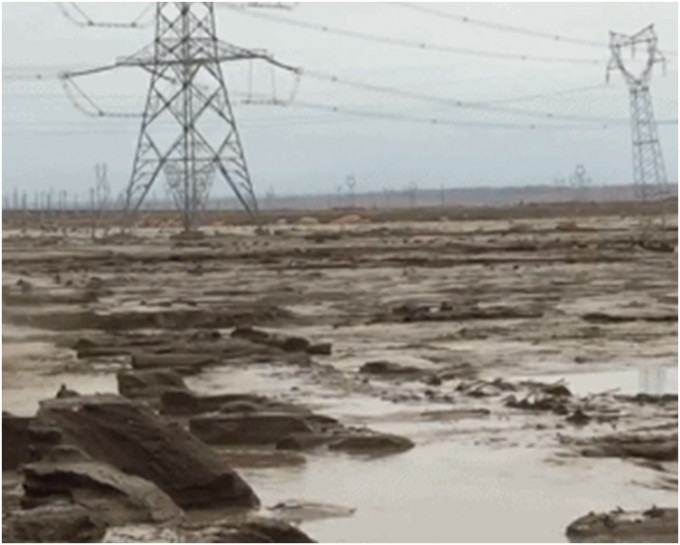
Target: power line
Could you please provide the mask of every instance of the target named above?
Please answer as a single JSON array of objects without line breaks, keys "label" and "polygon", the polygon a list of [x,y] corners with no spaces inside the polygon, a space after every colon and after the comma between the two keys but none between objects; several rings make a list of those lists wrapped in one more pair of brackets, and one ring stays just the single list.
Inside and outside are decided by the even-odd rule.
[{"label": "power line", "polygon": [[548,120],[555,120],[603,123],[628,123],[627,119],[620,119],[586,116],[567,115],[550,112],[542,112],[521,108],[512,108],[500,106],[494,106],[492,102],[474,102],[436,96],[369,83],[346,79],[333,75],[315,71],[301,70],[302,74],[314,78],[328,81],[334,83],[354,87],[373,92],[392,95],[445,105],[458,108],[484,110],[499,113],[503,113]]},{"label": "power line", "polygon": [[94,21],[76,2],[69,2],[70,7],[79,14],[80,18],[74,17],[69,10],[68,11],[63,3],[57,3],[57,6],[65,18],[77,26],[82,27],[111,28],[134,29],[141,29],[149,27],[153,22],[153,18],[143,23],[139,23],[155,5],[153,3],[149,3],[142,12],[129,23]]},{"label": "power line", "polygon": [[[244,104],[290,106],[320,111],[325,111],[367,118],[400,121],[405,121],[436,126],[448,126],[464,128],[490,128],[524,130],[535,130],[539,129],[558,130],[608,129],[623,125],[603,123],[599,126],[587,125],[526,124],[512,123],[493,123],[446,119],[435,117],[426,117],[387,112],[381,112],[373,110],[357,109],[345,106],[338,106],[297,100],[289,104],[281,104],[274,101],[266,101],[245,100]],[[666,120],[667,124],[677,124],[677,120]]]},{"label": "power line", "polygon": [[421,41],[408,40],[377,35],[320,24],[307,22],[268,13],[247,11],[235,6],[223,5],[234,11],[261,19],[290,25],[309,30],[313,30],[366,41],[420,50],[465,55],[483,58],[492,58],[496,59],[558,63],[600,65],[607,63],[600,59],[552,57],[528,54],[517,54],[470,49]]},{"label": "power line", "polygon": [[[608,47],[609,43],[602,41],[598,41],[572,37],[561,34],[544,32],[506,24],[491,22],[465,16],[449,13],[420,4],[416,4],[407,2],[392,2],[392,5],[402,7],[471,25],[494,30],[518,34],[536,38],[547,39],[554,42],[566,43],[603,49]],[[667,51],[667,55],[677,55],[677,51]]]},{"label": "power line", "polygon": [[505,24],[495,23],[441,11],[437,9],[424,6],[420,4],[391,2],[391,4],[397,6],[453,20],[475,26],[496,30],[519,34],[539,38],[548,39],[552,41],[599,48],[603,49],[607,47],[607,43],[597,41],[570,37],[563,35],[537,31]]}]

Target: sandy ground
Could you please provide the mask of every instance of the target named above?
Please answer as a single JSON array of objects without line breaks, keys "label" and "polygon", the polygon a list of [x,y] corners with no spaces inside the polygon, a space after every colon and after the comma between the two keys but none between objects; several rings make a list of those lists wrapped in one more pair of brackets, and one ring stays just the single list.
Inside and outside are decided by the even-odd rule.
[{"label": "sandy ground", "polygon": [[[660,244],[639,244],[636,217],[569,217],[528,220],[459,221],[276,225],[268,236],[255,236],[251,227],[209,227],[200,240],[178,241],[172,229],[142,229],[124,244],[112,239],[92,243],[85,232],[62,236],[4,230],[3,235],[3,411],[33,415],[40,399],[53,396],[62,383],[82,393],[116,391],[115,371],[130,365],[125,357],[79,360],[70,346],[77,339],[114,329],[118,336],[183,330],[182,323],[212,325],[211,318],[230,311],[234,325],[248,325],[332,343],[333,351],[307,367],[272,365],[213,367],[186,381],[201,392],[256,392],[299,402],[347,422],[408,436],[417,446],[406,453],[378,459],[325,454],[307,456],[304,465],[236,466],[267,505],[292,498],[356,507],[355,516],[304,523],[303,529],[320,541],[563,541],[566,524],[589,511],[677,506],[677,462],[654,469],[629,459],[579,457],[560,438],[616,431],[616,424],[601,422],[578,428],[565,424],[563,415],[509,411],[495,398],[461,397],[453,380],[434,387],[421,381],[366,379],[356,371],[368,361],[382,360],[433,370],[465,366],[477,378],[564,380],[574,393],[677,393],[677,234],[669,228]],[[622,427],[677,425],[677,404],[669,411],[627,405],[618,421]],[[425,418],[424,413],[452,409],[486,409],[485,416]],[[212,327],[228,335],[232,326],[223,320]]]}]

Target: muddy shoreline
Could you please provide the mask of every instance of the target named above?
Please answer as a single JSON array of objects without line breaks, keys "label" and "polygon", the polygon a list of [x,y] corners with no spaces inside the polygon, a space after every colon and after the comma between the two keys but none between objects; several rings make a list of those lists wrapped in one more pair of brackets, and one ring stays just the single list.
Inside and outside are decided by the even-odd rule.
[{"label": "muddy shoreline", "polygon": [[[61,402],[96,407],[105,415],[123,403],[149,411],[145,426],[179,425],[218,466],[235,471],[256,494],[262,507],[243,516],[265,516],[268,522],[230,518],[227,526],[215,527],[227,514],[206,506],[182,505],[184,521],[171,526],[131,520],[119,503],[110,509],[121,517],[107,521],[104,535],[97,524],[79,526],[99,540],[180,540],[199,535],[204,540],[256,534],[275,541],[292,528],[317,541],[583,541],[612,526],[612,541],[649,537],[675,541],[665,515],[642,515],[647,533],[636,537],[625,529],[631,517],[590,518],[567,536],[567,527],[590,513],[647,513],[652,507],[677,509],[677,231],[667,230],[655,239],[640,239],[637,218],[592,213],[576,219],[564,216],[560,207],[545,207],[535,220],[377,221],[320,217],[317,222],[289,216],[262,236],[249,227],[211,226],[196,240],[178,239],[170,227],[139,229],[133,238],[92,241],[86,229],[58,235],[37,231],[3,231],[3,409],[18,419],[33,419],[42,400],[53,398],[62,384],[81,395]],[[3,514],[24,516],[27,494],[43,494],[50,470],[74,476],[73,460],[54,462],[59,468],[36,465],[58,445],[77,446],[89,461],[129,473],[131,466],[76,435],[50,400],[32,422],[25,449],[3,465]],[[36,428],[48,422],[61,430],[62,440],[36,454]],[[134,473],[181,505],[185,496],[165,485],[164,476]],[[59,490],[68,497],[98,497],[77,478]],[[115,393],[117,402],[90,395]]]}]

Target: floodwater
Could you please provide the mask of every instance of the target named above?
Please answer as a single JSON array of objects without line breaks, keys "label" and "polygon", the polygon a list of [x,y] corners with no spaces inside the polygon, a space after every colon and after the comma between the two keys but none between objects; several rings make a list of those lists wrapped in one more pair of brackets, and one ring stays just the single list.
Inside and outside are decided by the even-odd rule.
[{"label": "floodwater", "polygon": [[[305,464],[262,468],[236,467],[267,507],[288,499],[334,504],[357,509],[351,517],[305,521],[300,527],[319,542],[566,542],[565,529],[571,521],[591,511],[608,511],[618,506],[636,511],[653,505],[678,506],[677,491],[640,486],[654,482],[655,471],[618,459],[599,459],[564,456],[556,442],[537,439],[536,431],[507,428],[501,416],[442,421],[424,421],[416,416],[424,410],[450,409],[435,404],[412,406],[392,403],[354,392],[344,398],[290,369],[260,365],[247,368],[216,367],[186,380],[189,386],[203,393],[241,391],[303,399],[310,407],[351,424],[365,423],[376,430],[406,435],[416,443],[416,448],[404,453],[381,457],[352,456],[339,453],[310,453]],[[646,372],[632,370],[540,377],[552,381],[563,378],[576,394],[620,388],[621,393],[677,391],[677,368],[664,367]],[[21,380],[21,388],[4,390],[3,408],[19,414],[34,414],[39,399],[52,396],[60,383],[71,383],[84,393],[116,391],[114,373],[47,375],[29,385]],[[474,438],[493,428],[510,433],[512,441],[478,442]]]},{"label": "floodwater", "polygon": [[548,382],[555,382],[563,378],[565,384],[574,394],[579,396],[604,392],[613,392],[624,395],[634,395],[639,393],[652,394],[678,394],[678,366],[647,364],[634,369],[607,371],[532,376],[531,379]]}]

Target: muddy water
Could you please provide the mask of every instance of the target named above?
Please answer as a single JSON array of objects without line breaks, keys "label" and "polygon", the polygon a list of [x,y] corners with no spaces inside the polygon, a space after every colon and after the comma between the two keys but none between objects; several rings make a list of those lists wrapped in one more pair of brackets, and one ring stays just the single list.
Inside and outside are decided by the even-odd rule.
[{"label": "muddy water", "polygon": [[435,442],[417,445],[415,450],[396,456],[364,460],[342,456],[321,456],[310,458],[304,467],[277,469],[241,470],[267,506],[291,498],[329,502],[358,508],[351,518],[321,520],[303,524],[303,529],[322,542],[565,542],[564,530],[572,520],[592,510],[609,510],[615,505],[633,509],[654,504],[677,505],[677,493],[643,489],[627,482],[647,478],[648,471],[617,460],[574,460],[561,467],[545,462],[551,453],[540,449],[499,449],[460,447],[450,443]]},{"label": "muddy water", "polygon": [[[238,468],[267,506],[291,499],[330,503],[358,509],[350,518],[334,518],[303,523],[302,528],[320,542],[567,542],[563,531],[572,520],[590,511],[610,510],[614,506],[633,509],[645,508],[655,504],[677,506],[677,492],[646,488],[639,484],[652,483],[655,477],[653,470],[615,459],[588,459],[561,456],[555,445],[542,446],[535,432],[518,430],[500,416],[452,421],[425,422],[417,417],[423,410],[444,410],[437,404],[400,405],[354,393],[341,398],[298,375],[295,379],[282,369],[274,379],[270,374],[273,368],[261,366],[248,369],[215,369],[188,380],[192,387],[204,391],[228,391],[234,384],[245,390],[302,399],[311,407],[352,424],[365,423],[381,431],[403,434],[417,443],[414,449],[402,454],[375,458],[326,453],[309,455],[305,465],[276,468]],[[480,430],[510,433],[510,441],[476,444]]]},{"label": "muddy water", "polygon": [[577,396],[610,391],[626,395],[634,395],[639,393],[652,394],[678,394],[678,366],[648,364],[637,368],[597,372],[558,374],[531,376],[531,379],[546,382],[554,382],[562,379],[566,386]]}]

